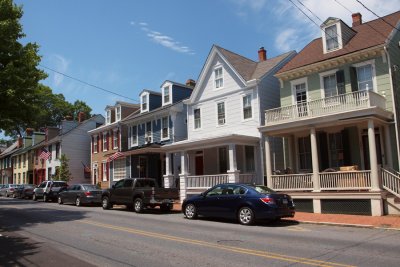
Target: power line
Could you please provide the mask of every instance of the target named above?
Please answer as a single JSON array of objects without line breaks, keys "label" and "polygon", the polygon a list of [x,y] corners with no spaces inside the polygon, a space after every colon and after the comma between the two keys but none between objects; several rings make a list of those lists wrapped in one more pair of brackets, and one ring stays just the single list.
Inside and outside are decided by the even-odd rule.
[{"label": "power line", "polygon": [[320,18],[314,13],[305,5],[299,0],[296,0],[304,7],[312,14],[322,22],[324,21]]},{"label": "power line", "polygon": [[399,29],[390,23],[388,22],[383,18],[378,15],[364,4],[361,1],[357,0],[356,1],[366,9],[369,11],[378,18],[382,19],[384,22],[393,28],[400,32],[400,29]]},{"label": "power line", "polygon": [[71,76],[56,70],[46,66],[45,66],[41,64],[38,65],[44,68],[71,79],[79,82],[97,89],[101,90],[105,92],[119,96],[133,101],[138,103],[139,101],[134,99],[120,94],[112,91],[89,83],[77,78]]}]

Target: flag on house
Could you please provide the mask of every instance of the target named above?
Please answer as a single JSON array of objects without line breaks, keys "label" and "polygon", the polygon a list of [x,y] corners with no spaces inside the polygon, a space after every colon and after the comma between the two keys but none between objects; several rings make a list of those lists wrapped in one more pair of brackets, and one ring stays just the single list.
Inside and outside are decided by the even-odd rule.
[{"label": "flag on house", "polygon": [[124,155],[124,154],[120,152],[116,152],[107,159],[107,162],[110,162],[120,157],[123,157]]},{"label": "flag on house", "polygon": [[51,158],[51,152],[50,152],[44,148],[42,148],[41,153],[39,156],[39,159],[49,160],[47,159]]}]

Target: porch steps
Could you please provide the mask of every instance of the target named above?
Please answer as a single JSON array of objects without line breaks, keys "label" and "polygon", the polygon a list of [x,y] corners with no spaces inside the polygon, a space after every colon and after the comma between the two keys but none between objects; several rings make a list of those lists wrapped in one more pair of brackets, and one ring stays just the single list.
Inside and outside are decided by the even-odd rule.
[{"label": "porch steps", "polygon": [[384,199],[384,206],[385,214],[396,215],[400,215],[400,198],[395,195],[388,192]]}]

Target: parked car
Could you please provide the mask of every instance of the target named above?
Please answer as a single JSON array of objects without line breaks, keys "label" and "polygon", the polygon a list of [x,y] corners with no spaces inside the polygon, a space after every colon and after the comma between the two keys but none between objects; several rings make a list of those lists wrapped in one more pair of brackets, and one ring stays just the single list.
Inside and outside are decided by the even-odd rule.
[{"label": "parked car", "polygon": [[33,194],[33,191],[36,186],[37,185],[31,184],[22,184],[14,191],[13,196],[14,198],[18,197],[19,198],[32,198]]},{"label": "parked car", "polygon": [[158,206],[161,210],[168,211],[172,209],[174,201],[179,198],[179,194],[177,188],[162,188],[158,187],[156,180],[149,178],[125,178],[127,179],[122,179],[117,182],[109,189],[103,190],[102,199],[102,205],[103,209],[110,209],[114,204],[119,205],[125,205],[129,208],[133,208],[135,212],[140,213],[146,208],[153,208]]},{"label": "parked car", "polygon": [[15,188],[19,185],[15,184],[7,184],[2,188],[0,190],[0,194],[3,196],[9,197],[13,195]]},{"label": "parked car", "polygon": [[2,184],[0,188],[0,196],[5,196],[5,195],[7,188],[7,184]]},{"label": "parked car", "polygon": [[40,185],[33,190],[32,200],[33,198],[34,202],[42,197],[44,202],[48,202],[50,200],[54,201],[57,200],[59,190],[64,187],[66,187],[69,185],[64,181],[43,181]]},{"label": "parked car", "polygon": [[237,219],[241,224],[248,225],[253,224],[256,220],[278,220],[285,217],[294,217],[295,211],[295,206],[292,199],[289,195],[277,193],[268,187],[261,185],[237,184],[219,184],[206,191],[199,195],[194,196],[184,200],[182,204],[182,210],[186,218],[190,219],[194,219],[198,216],[221,218]]},{"label": "parked car", "polygon": [[102,190],[98,186],[90,184],[77,184],[68,187],[64,189],[61,189],[58,195],[58,202],[60,205],[66,203],[64,204],[71,203],[77,205],[75,206],[80,206],[86,204],[101,204],[102,200]]}]

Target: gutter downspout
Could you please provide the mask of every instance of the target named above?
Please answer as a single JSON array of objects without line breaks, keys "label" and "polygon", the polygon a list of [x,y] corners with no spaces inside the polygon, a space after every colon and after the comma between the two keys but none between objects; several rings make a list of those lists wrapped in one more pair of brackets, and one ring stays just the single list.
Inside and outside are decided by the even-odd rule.
[{"label": "gutter downspout", "polygon": [[390,85],[392,96],[392,102],[394,117],[395,128],[396,140],[396,148],[397,156],[398,168],[400,168],[400,160],[399,141],[399,134],[398,129],[399,129],[398,125],[397,116],[397,110],[396,112],[397,107],[395,105],[395,97],[393,85],[393,79],[391,65],[390,56],[388,50],[388,48],[385,44],[384,49],[384,50],[388,60],[388,67],[389,71]]}]

